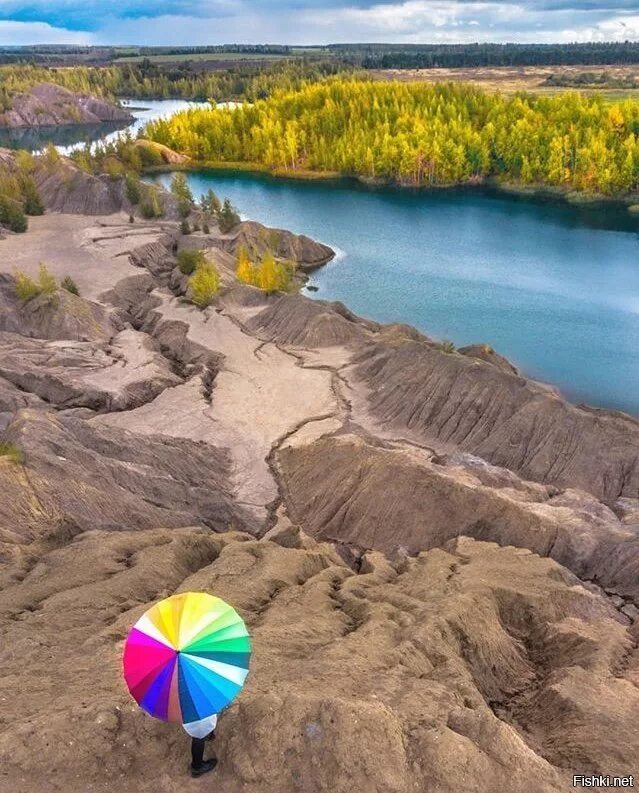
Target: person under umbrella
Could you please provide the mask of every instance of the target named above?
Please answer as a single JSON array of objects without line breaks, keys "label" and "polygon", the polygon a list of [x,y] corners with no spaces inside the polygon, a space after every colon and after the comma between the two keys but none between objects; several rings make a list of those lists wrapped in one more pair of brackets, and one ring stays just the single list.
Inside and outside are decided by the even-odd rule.
[{"label": "person under umbrella", "polygon": [[129,632],[125,642],[122,660],[124,680],[131,694],[142,710],[154,718],[180,724],[192,738],[191,774],[197,777],[214,769],[217,763],[216,757],[204,760],[205,740],[213,737],[218,715],[239,695],[248,674],[251,651],[251,642],[245,623],[234,608],[219,598],[203,592],[177,594],[156,603],[142,615]]}]

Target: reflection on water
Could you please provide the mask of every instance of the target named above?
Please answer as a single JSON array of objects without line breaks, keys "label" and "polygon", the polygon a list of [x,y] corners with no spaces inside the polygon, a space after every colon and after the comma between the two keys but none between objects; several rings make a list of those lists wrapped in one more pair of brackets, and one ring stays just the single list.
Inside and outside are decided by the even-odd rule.
[{"label": "reflection on water", "polygon": [[10,129],[0,129],[0,147],[15,149],[27,149],[31,151],[39,151],[51,142],[62,151],[98,141],[108,136],[116,135],[131,125],[126,122],[106,122],[101,124],[82,125],[78,124],[61,126],[29,127]]},{"label": "reflection on water", "polygon": [[132,122],[109,122],[87,125],[79,124],[62,126],[8,129],[0,129],[0,147],[38,151],[50,143],[54,144],[62,154],[67,154],[90,143],[115,141],[125,129],[134,137],[149,121],[168,117],[185,109],[210,106],[208,102],[191,102],[177,99],[163,100],[142,100],[122,99],[121,104],[129,110],[134,117]]}]

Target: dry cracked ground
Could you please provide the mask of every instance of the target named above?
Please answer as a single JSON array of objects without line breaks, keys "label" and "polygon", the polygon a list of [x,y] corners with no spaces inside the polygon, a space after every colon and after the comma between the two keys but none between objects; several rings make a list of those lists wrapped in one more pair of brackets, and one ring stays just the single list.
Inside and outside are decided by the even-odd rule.
[{"label": "dry cracked ground", "polygon": [[[232,257],[240,241],[258,249],[266,237],[258,224],[246,223],[232,234],[180,236],[174,221],[128,223],[123,213],[98,214],[92,217],[52,213],[32,220],[28,234],[0,239],[0,438],[22,450],[22,460],[0,457],[0,789],[3,793],[136,793],[215,789],[229,793],[460,793],[547,793],[571,790],[572,773],[639,773],[639,422],[627,416],[570,405],[551,389],[523,378],[489,348],[476,346],[452,354],[406,326],[383,326],[354,317],[345,307],[293,295],[268,297],[234,281]],[[181,729],[148,719],[128,696],[119,672],[122,643],[130,626],[152,602],[178,590],[211,591],[234,603],[248,623],[255,643],[252,669],[244,693],[221,718],[215,745],[220,762],[213,775],[194,781],[187,777],[188,739]],[[176,268],[176,252],[182,246],[203,247],[222,272],[224,289],[214,305],[201,312],[184,300],[185,280]],[[69,273],[79,284],[81,297],[62,292],[23,303],[15,296],[13,268],[34,272],[42,259],[59,278]],[[278,233],[278,252],[313,267],[329,253],[309,239]]]}]

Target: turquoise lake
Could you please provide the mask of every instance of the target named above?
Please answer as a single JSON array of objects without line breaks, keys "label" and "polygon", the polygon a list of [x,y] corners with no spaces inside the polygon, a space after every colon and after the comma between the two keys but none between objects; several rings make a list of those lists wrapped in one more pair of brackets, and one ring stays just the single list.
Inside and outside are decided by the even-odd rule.
[{"label": "turquoise lake", "polygon": [[254,175],[200,172],[188,176],[195,196],[211,188],[222,197],[229,197],[244,217],[309,235],[332,246],[339,253],[334,261],[314,274],[310,283],[319,289],[311,297],[342,301],[358,314],[383,322],[408,322],[434,338],[451,340],[458,346],[477,342],[488,343],[512,361],[524,374],[556,385],[571,400],[639,414],[639,225],[626,211],[607,208],[578,209],[567,205],[464,192],[425,193],[366,189],[354,185],[283,181]]}]

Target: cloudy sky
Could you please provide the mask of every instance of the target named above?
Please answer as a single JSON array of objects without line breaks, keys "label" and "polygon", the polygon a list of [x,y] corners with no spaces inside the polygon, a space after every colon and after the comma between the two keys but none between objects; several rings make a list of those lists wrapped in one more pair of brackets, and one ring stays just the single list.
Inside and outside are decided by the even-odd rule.
[{"label": "cloudy sky", "polygon": [[374,2],[370,0],[103,0],[0,0],[0,44],[55,43],[219,44],[224,43],[314,43],[370,41],[407,42],[521,41],[526,42],[621,40],[639,38],[639,0],[414,0]]}]

